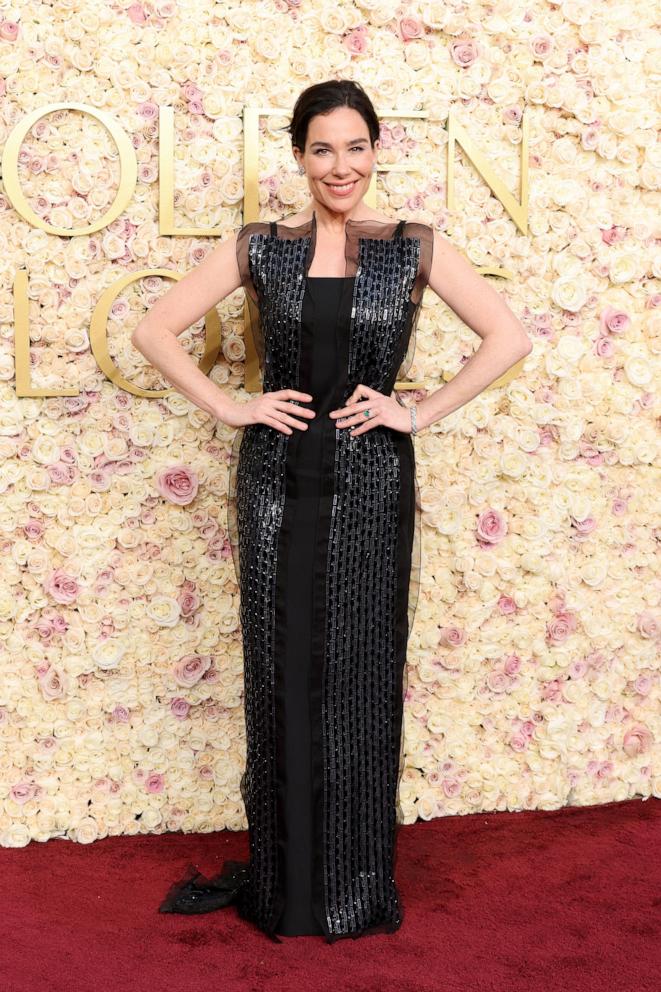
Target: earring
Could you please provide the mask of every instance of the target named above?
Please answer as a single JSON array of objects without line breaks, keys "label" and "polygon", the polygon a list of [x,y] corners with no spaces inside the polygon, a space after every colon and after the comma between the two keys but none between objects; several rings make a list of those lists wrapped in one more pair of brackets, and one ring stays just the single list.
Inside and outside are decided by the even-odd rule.
[{"label": "earring", "polygon": [[298,173],[299,175],[303,175],[305,174],[305,170],[304,166],[300,165],[298,167]]},{"label": "earring", "polygon": [[372,167],[372,172],[376,172],[377,170],[377,163],[375,162]]}]

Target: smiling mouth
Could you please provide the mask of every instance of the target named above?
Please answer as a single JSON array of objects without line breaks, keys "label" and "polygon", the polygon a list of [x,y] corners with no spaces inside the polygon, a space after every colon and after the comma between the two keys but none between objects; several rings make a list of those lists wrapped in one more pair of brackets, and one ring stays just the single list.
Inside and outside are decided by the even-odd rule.
[{"label": "smiling mouth", "polygon": [[354,187],[356,183],[356,180],[345,183],[336,183],[338,184],[331,183],[327,183],[330,189],[339,191],[340,192],[348,191]]}]

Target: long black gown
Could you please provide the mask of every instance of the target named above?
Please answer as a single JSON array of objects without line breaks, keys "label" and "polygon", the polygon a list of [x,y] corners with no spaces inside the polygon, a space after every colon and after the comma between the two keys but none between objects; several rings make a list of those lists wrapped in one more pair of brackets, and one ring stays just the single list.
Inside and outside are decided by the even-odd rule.
[{"label": "long black gown", "polygon": [[240,590],[244,656],[247,759],[241,786],[249,826],[250,862],[227,861],[219,875],[209,880],[194,870],[171,887],[160,911],[198,914],[236,902],[239,914],[279,943],[278,935],[320,935],[328,941],[399,929],[404,915],[394,877],[397,831],[402,819],[396,796],[402,771],[406,644],[419,591],[420,525],[412,436],[380,425],[354,437],[327,415],[344,404],[358,383],[389,394],[410,363],[419,308],[431,265],[433,238],[432,228],[413,222],[346,221],[346,271],[344,277],[309,277],[316,240],[316,215],[298,227],[259,221],[242,227],[237,239],[237,256],[250,307],[253,334],[267,391],[290,387],[310,393],[315,417],[289,436],[263,423],[240,428],[233,443],[227,520]]}]

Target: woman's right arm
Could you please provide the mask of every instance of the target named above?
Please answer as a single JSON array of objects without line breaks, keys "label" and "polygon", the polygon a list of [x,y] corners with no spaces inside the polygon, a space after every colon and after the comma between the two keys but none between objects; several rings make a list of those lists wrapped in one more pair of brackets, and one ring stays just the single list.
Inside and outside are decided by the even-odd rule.
[{"label": "woman's right arm", "polygon": [[177,390],[196,405],[227,424],[237,418],[229,412],[238,405],[201,370],[177,339],[179,335],[205,315],[211,308],[242,285],[236,254],[237,235],[233,235],[211,251],[208,256],[161,296],[138,323],[131,336],[132,343],[145,357]]}]

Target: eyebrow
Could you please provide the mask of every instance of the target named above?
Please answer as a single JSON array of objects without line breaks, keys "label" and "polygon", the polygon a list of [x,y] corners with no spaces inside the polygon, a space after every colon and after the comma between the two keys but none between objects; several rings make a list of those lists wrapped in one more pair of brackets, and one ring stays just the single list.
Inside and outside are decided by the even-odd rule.
[{"label": "eyebrow", "polygon": [[[367,141],[367,138],[361,137],[347,142],[348,145],[351,145]],[[317,145],[321,145],[327,147],[333,147],[328,143],[320,141],[316,141],[312,142],[310,147],[313,147]]]}]

